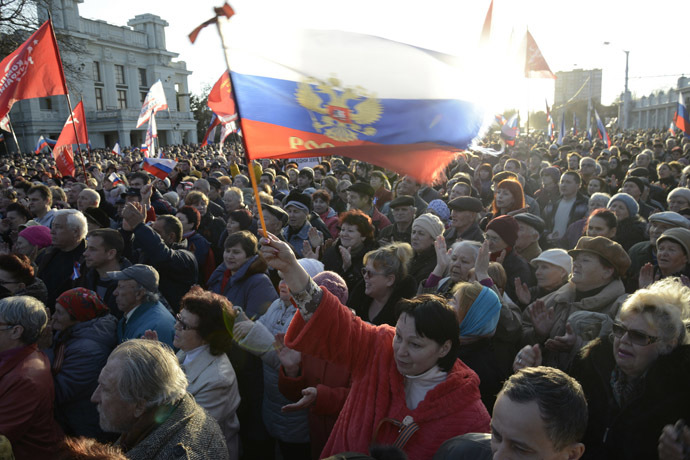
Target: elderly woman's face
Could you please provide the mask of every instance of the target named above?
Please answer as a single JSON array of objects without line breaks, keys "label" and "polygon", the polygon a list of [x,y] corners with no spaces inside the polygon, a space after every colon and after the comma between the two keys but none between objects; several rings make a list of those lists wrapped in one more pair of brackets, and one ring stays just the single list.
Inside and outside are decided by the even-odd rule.
[{"label": "elderly woman's face", "polygon": [[601,262],[598,255],[587,252],[581,252],[574,256],[573,261],[572,281],[580,291],[585,291],[590,290],[602,285],[603,282],[611,277],[610,270],[607,270]]},{"label": "elderly woman's face", "polygon": [[659,267],[664,274],[671,274],[681,270],[685,267],[688,262],[688,258],[681,245],[671,240],[665,239],[658,244],[657,249],[657,258]]},{"label": "elderly woman's face", "polygon": [[560,267],[550,263],[540,261],[536,263],[535,277],[538,286],[546,290],[551,291],[563,285],[566,278],[566,273],[564,269]]},{"label": "elderly woman's face", "polygon": [[411,235],[411,245],[415,252],[419,253],[434,245],[434,238],[426,231],[422,227],[418,225],[413,225]]},{"label": "elderly woman's face", "polygon": [[[642,315],[638,314],[632,314],[623,319],[618,320],[624,329],[615,328],[620,332],[614,334],[613,350],[614,354],[614,358],[619,368],[628,376],[633,377],[637,377],[643,374],[659,356],[659,342],[657,341],[648,344],[645,336],[653,338],[658,338],[658,332],[656,328],[648,323]],[[624,333],[621,337],[617,337],[620,333]]]},{"label": "elderly woman's face", "polygon": [[465,246],[460,246],[450,255],[450,267],[449,276],[454,283],[461,281],[467,281],[469,271],[474,267],[476,259],[476,254],[471,247]]},{"label": "elderly woman's face", "polygon": [[394,357],[398,371],[402,374],[408,376],[415,376],[424,373],[436,364],[440,358],[444,357],[449,352],[451,345],[449,340],[442,345],[429,338],[418,335],[415,324],[415,319],[404,312],[399,318],[396,325],[396,331],[393,341],[393,347]]},{"label": "elderly woman's face", "polygon": [[352,248],[356,246],[360,245],[364,243],[365,239],[361,233],[356,225],[349,224],[344,222],[341,226],[341,230],[339,236],[341,245],[347,248]]},{"label": "elderly woman's face", "polygon": [[69,314],[65,308],[60,304],[56,303],[55,307],[55,311],[51,319],[52,329],[58,331],[63,331],[70,327],[79,322],[75,319],[71,318]]},{"label": "elderly woman's face", "polygon": [[620,200],[617,200],[608,205],[608,209],[612,211],[616,216],[619,223],[630,216],[627,206]]},{"label": "elderly woman's face", "polygon": [[493,230],[491,229],[485,232],[485,238],[489,243],[489,249],[491,253],[500,252],[508,247],[507,243]]},{"label": "elderly woman's face", "polygon": [[690,202],[682,196],[676,194],[668,199],[668,211],[678,212],[685,208],[690,207]]},{"label": "elderly woman's face", "polygon": [[183,351],[188,351],[193,350],[205,344],[206,343],[198,332],[198,327],[200,323],[200,319],[198,315],[190,312],[186,309],[182,309],[177,316],[177,320],[175,324],[175,333],[173,341],[173,345],[177,348]]}]

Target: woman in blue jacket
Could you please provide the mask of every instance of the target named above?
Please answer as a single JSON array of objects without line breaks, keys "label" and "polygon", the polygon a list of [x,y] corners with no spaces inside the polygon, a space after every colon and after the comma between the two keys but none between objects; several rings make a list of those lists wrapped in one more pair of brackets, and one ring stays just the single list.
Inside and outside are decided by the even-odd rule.
[{"label": "woman in blue jacket", "polygon": [[46,351],[51,363],[55,387],[55,417],[65,433],[70,436],[84,436],[104,441],[109,439],[99,427],[99,416],[95,405],[90,399],[97,386],[97,379],[110,353],[117,346],[116,331],[117,321],[95,292],[82,288],[75,288],[64,292],[57,299],[51,325],[55,333],[52,347]]}]

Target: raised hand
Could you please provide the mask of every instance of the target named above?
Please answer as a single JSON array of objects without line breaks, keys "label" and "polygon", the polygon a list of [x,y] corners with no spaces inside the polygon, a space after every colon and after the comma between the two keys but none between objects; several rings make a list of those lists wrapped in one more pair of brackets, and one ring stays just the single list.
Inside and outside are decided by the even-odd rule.
[{"label": "raised hand", "polygon": [[641,269],[638,278],[638,287],[643,288],[647,287],[655,281],[654,274],[654,266],[650,263],[646,263]]},{"label": "raised hand", "polygon": [[146,217],[146,213],[143,207],[140,203],[135,202],[131,202],[126,204],[122,212],[123,220],[122,225],[124,230],[133,231],[136,226],[144,222]]},{"label": "raised hand", "polygon": [[148,329],[150,330],[146,330],[144,334],[141,338],[144,339],[158,341],[158,336],[157,331]]},{"label": "raised hand", "polygon": [[292,412],[309,408],[316,402],[317,396],[317,388],[313,387],[308,387],[302,390],[302,398],[295,403],[286,405],[281,408],[281,412]]},{"label": "raised hand", "polygon": [[542,362],[542,355],[541,350],[538,344],[533,345],[527,345],[518,352],[513,363],[513,370],[516,372],[524,368],[531,367],[540,366]]},{"label": "raised hand", "polygon": [[280,333],[275,336],[276,340],[275,345],[278,357],[284,370],[286,375],[290,377],[296,377],[299,373],[301,361],[301,352],[289,348],[285,345],[284,340],[285,334]]},{"label": "raised hand", "polygon": [[477,257],[475,264],[475,278],[479,281],[489,278],[488,271],[490,260],[489,241],[484,241],[481,246],[478,252]]},{"label": "raised hand", "polygon": [[341,245],[338,247],[343,261],[343,270],[346,271],[351,267],[352,261],[351,253],[349,248],[345,248],[345,247]]},{"label": "raised hand", "polygon": [[555,323],[555,313],[553,308],[547,308],[542,300],[538,300],[528,307],[531,320],[534,328],[538,335],[543,336],[549,336],[551,330]]},{"label": "raised hand", "polygon": [[247,336],[254,326],[254,322],[248,319],[243,321],[235,321],[233,328],[233,337],[237,342],[243,339]]},{"label": "raised hand", "polygon": [[434,243],[435,250],[436,254],[436,265],[432,273],[438,277],[442,277],[446,272],[450,264],[450,252],[447,248],[446,242],[443,235],[439,235],[436,239]]},{"label": "raised hand", "polygon": [[150,201],[153,191],[153,185],[151,184],[146,184],[140,191],[141,199],[141,203],[144,205],[150,205]]},{"label": "raised hand", "polygon": [[528,287],[526,283],[523,283],[519,277],[514,279],[515,289],[516,294],[520,302],[525,305],[530,303],[531,299],[531,295]]},{"label": "raised hand", "polygon": [[278,270],[285,271],[297,264],[297,260],[289,244],[280,240],[274,235],[268,232],[266,237],[261,239],[261,254],[271,268]]},{"label": "raised hand", "polygon": [[662,433],[659,439],[658,450],[659,460],[682,460],[687,458],[687,453],[690,449],[690,431],[683,420],[678,420],[675,425],[667,425],[663,428]]},{"label": "raised hand", "polygon": [[316,252],[312,249],[312,245],[308,240],[304,240],[303,243],[302,254],[304,258],[318,259],[319,251],[320,251],[320,247],[316,247]]},{"label": "raised hand", "polygon": [[312,248],[317,248],[324,244],[324,240],[323,233],[316,229],[315,227],[311,227],[308,232],[308,240]]},{"label": "raised hand", "polygon": [[556,352],[570,352],[575,345],[576,341],[576,336],[572,329],[572,328],[569,322],[566,325],[566,331],[565,335],[561,336],[554,337],[553,339],[549,339],[545,342],[545,346],[548,350]]}]

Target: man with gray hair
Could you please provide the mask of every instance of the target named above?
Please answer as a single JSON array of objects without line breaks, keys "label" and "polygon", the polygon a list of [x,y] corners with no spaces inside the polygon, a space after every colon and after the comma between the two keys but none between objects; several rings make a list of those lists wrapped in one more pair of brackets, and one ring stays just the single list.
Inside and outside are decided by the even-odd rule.
[{"label": "man with gray hair", "polygon": [[89,188],[84,188],[79,194],[77,200],[77,209],[83,213],[87,208],[92,207],[98,208],[100,204],[100,196],[97,191]]},{"label": "man with gray hair", "polygon": [[133,339],[118,346],[110,356],[98,379],[99,384],[92,396],[92,402],[97,403],[100,425],[103,430],[121,434],[116,443],[130,460],[166,460],[174,458],[201,459],[229,459],[229,454],[221,431],[216,421],[200,407],[186,390],[188,381],[177,359],[170,348],[152,340]]},{"label": "man with gray hair", "polygon": [[158,292],[159,274],[154,268],[148,265],[136,264],[119,271],[108,272],[108,278],[117,281],[117,287],[114,292],[118,309],[123,313],[123,317],[119,320],[117,328],[117,337],[119,343],[132,339],[141,338],[148,331],[155,331],[160,341],[172,347],[173,345],[175,319],[159,300]]},{"label": "man with gray hair", "polygon": [[52,458],[61,440],[61,432],[53,417],[54,397],[54,387],[50,363],[47,357],[39,351],[36,344],[47,323],[48,317],[44,304],[32,297],[24,296],[14,296],[0,300],[0,433],[9,439],[17,459]]},{"label": "man with gray hair", "polygon": [[52,245],[39,255],[36,261],[38,267],[37,275],[45,284],[48,291],[48,296],[46,306],[53,312],[55,307],[55,301],[60,294],[73,287],[73,281],[81,277],[81,259],[86,247],[85,238],[88,230],[88,226],[85,216],[79,211],[75,209],[56,210],[51,229]]}]

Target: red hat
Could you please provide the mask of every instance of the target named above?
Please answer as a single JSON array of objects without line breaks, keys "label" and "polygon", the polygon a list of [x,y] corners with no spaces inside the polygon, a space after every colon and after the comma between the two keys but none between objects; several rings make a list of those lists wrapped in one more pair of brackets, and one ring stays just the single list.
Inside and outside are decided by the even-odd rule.
[{"label": "red hat", "polygon": [[514,217],[505,215],[494,218],[490,221],[486,228],[487,231],[492,230],[497,233],[506,244],[511,247],[516,243],[519,229],[519,225],[517,221]]},{"label": "red hat", "polygon": [[58,297],[56,302],[61,306],[73,317],[79,322],[83,322],[107,314],[109,311],[108,307],[102,302],[97,293],[84,288],[75,288],[66,291]]}]

